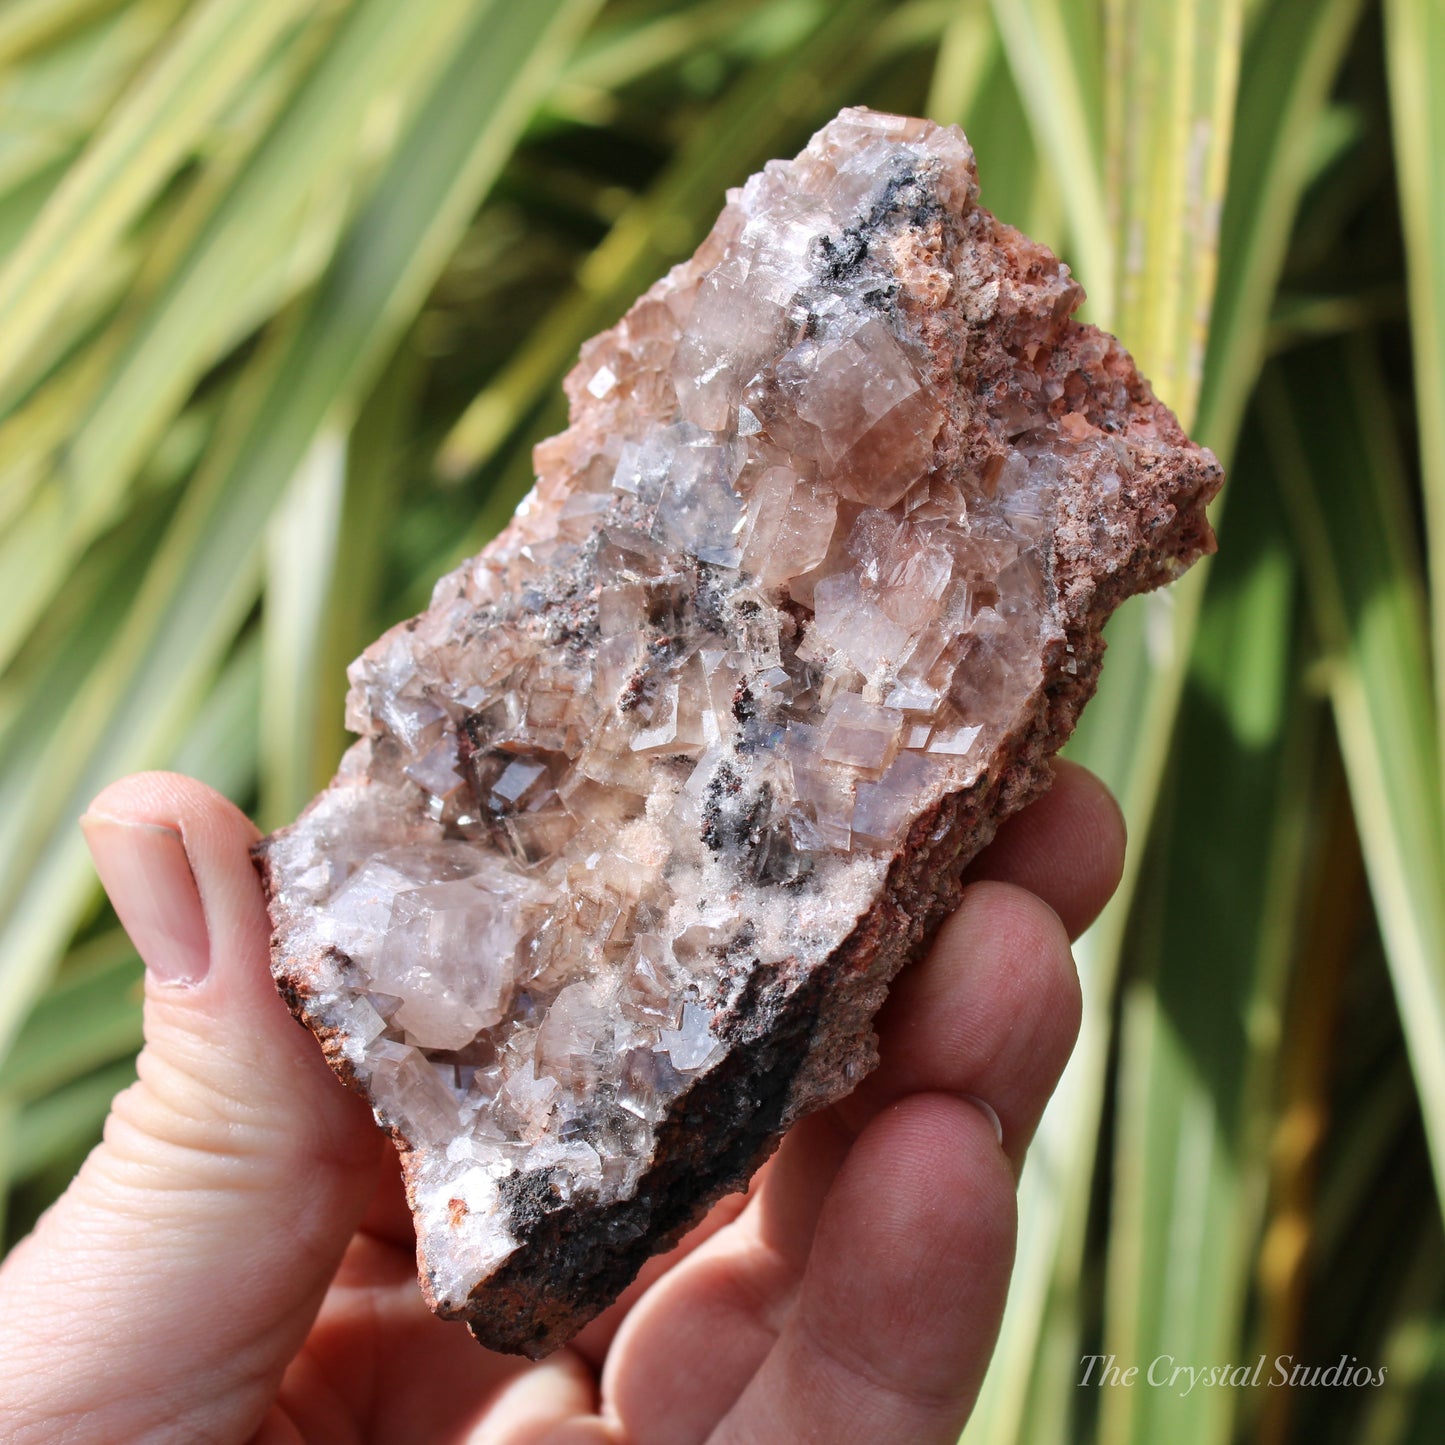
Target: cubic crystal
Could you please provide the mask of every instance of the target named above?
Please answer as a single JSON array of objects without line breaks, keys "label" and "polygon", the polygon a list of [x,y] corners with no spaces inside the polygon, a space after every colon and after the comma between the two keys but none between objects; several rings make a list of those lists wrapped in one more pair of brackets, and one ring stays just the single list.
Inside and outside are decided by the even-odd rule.
[{"label": "cubic crystal", "polygon": [[428,612],[391,630],[352,665],[346,718],[358,735],[330,789],[258,851],[275,927],[274,972],[289,1003],[397,1140],[417,1225],[422,1282],[432,1304],[494,1347],[541,1355],[569,1338],[724,1191],[741,1186],[792,1121],[844,1094],[874,1061],[870,1023],[893,973],[920,950],[959,892],[961,870],[1005,816],[1036,796],[1099,671],[1102,622],[1122,597],[1166,581],[1213,544],[1203,507],[1220,482],[1216,462],[1189,443],[1111,338],[1069,319],[1082,294],[1056,259],[981,209],[970,147],[956,128],[848,109],[790,163],[774,162],[731,195],[711,237],[583,352],[567,384],[572,424],[536,449],[537,485],[498,540],[438,583]]}]

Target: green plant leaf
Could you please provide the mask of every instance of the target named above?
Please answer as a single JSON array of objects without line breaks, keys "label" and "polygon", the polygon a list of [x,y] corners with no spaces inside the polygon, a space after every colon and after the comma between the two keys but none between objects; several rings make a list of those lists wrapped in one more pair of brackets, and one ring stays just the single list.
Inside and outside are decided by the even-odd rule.
[{"label": "green plant leaf", "polygon": [[[1102,147],[1103,113],[1100,54],[1096,6],[1057,0],[993,0],[994,17],[1033,127],[1039,152],[1046,158],[1062,192],[1074,259],[1090,295],[1089,313],[1101,326],[1111,326],[1115,314],[1118,241],[1109,217]],[[1111,84],[1121,85],[1121,77],[1111,76]]]},{"label": "green plant leaf", "polygon": [[990,15],[987,0],[962,0],[944,32],[936,61],[927,103],[927,115],[942,124],[963,124],[973,116],[975,104],[998,51],[998,35]]},{"label": "green plant leaf", "polygon": [[1317,629],[1327,650],[1326,676],[1372,891],[1424,1117],[1439,1198],[1445,1201],[1445,841],[1424,587],[1414,555],[1408,490],[1385,388],[1369,346],[1357,340],[1299,349],[1267,376],[1260,400],[1276,469],[1291,507]]},{"label": "green plant leaf", "polygon": [[1200,435],[1223,455],[1230,454],[1264,357],[1271,298],[1276,290],[1304,188],[1313,171],[1313,149],[1331,92],[1364,7],[1363,0],[1271,0],[1261,7],[1243,57],[1236,129],[1249,142],[1238,147],[1231,165],[1221,224],[1219,284],[1210,329],[1198,413]]},{"label": "green plant leaf", "polygon": [[[1285,985],[1293,956],[1307,864],[1319,709],[1301,695],[1293,650],[1298,582],[1285,522],[1258,445],[1239,461],[1232,544],[1212,569],[1175,738],[1174,764],[1140,893],[1131,956],[1136,971],[1125,986],[1103,1349],[1133,1363],[1169,1356],[1184,1364],[1225,1361],[1241,1336],[1265,1192]],[[1241,1391],[1138,1388],[1102,1391],[1101,1433],[1110,1440],[1231,1441]],[[1221,791],[1221,771],[1239,785]]]},{"label": "green plant leaf", "polygon": [[11,0],[0,12],[0,69],[10,69],[33,52],[54,46],[56,40],[63,40],[69,32],[119,8],[123,0]]},{"label": "green plant leaf", "polygon": [[264,623],[263,706],[260,722],[261,760],[260,822],[265,829],[280,826],[296,815],[317,789],[315,744],[319,724],[320,682],[327,631],[327,607],[336,574],[345,491],[347,444],[340,430],[322,430],[293,477],[267,528]]},{"label": "green plant leaf", "polygon": [[1158,395],[1183,417],[1192,419],[1201,378],[1217,273],[1219,219],[1229,166],[1243,21],[1243,0],[1106,0],[1109,96],[1106,143],[1118,272],[1112,326],[1150,378]]},{"label": "green plant leaf", "polygon": [[1432,599],[1432,638],[1439,754],[1445,771],[1445,78],[1445,8],[1435,0],[1386,0],[1389,77],[1401,208],[1404,225],[1419,436]]},{"label": "green plant leaf", "polygon": [[[1018,1264],[998,1348],[968,1436],[980,1440],[1068,1440],[1074,1432],[1086,1233],[1112,1040],[1115,985],[1149,826],[1172,742],[1197,613],[1206,587],[1207,568],[1200,567],[1168,590],[1124,605],[1109,624],[1109,651],[1098,695],[1087,710],[1067,752],[1107,780],[1124,808],[1132,841],[1120,890],[1102,917],[1075,949],[1086,996],[1079,1043],[1033,1146],[1043,1165],[1021,1182],[1020,1233],[1032,1242]],[[1238,128],[1214,126],[1209,139],[1218,146],[1233,133],[1248,139],[1229,159],[1217,297],[1221,331],[1211,334],[1200,395],[1199,434],[1229,459],[1239,421],[1227,409],[1244,403],[1262,360],[1266,298],[1278,284],[1285,246],[1308,174],[1308,147],[1360,7],[1358,1],[1270,0],[1255,18],[1242,64]],[[1047,125],[1036,115],[1033,128],[1055,170],[1087,131],[1081,123],[1067,143],[1046,144]],[[1016,46],[1009,53],[1021,85],[1045,56],[1016,57]],[[1194,245],[1189,254],[1202,273],[1214,272],[1207,246]],[[1191,139],[1174,128],[1175,141],[1187,149],[1171,163],[1176,171],[1191,159]],[[1139,102],[1115,95],[1117,113],[1139,116]],[[1048,87],[1031,102],[1035,109],[1059,104]],[[1176,276],[1175,285],[1200,297],[1204,282],[1184,283]],[[1165,257],[1132,259],[1146,268],[1168,264]],[[1131,82],[1127,72],[1111,76],[1116,92]],[[1128,47],[1111,50],[1127,71]],[[1121,235],[1108,254],[1128,254]],[[1081,258],[1080,279],[1097,294]],[[1226,101],[1216,94],[1211,103],[1220,114]],[[1078,200],[1068,213],[1077,228]],[[1186,9],[1181,18],[1208,21]]]},{"label": "green plant leaf", "polygon": [[0,1095],[23,1101],[36,1099],[93,1071],[98,1065],[133,1055],[141,1044],[142,967],[133,947],[120,928],[114,928],[85,947],[83,960],[63,974],[38,1001],[17,1044],[0,1065]]},{"label": "green plant leaf", "polygon": [[122,233],[172,174],[196,136],[230,101],[298,13],[295,0],[203,0],[184,18],[156,63],[145,70],[110,121],[56,191],[41,216],[0,271],[0,396],[12,396],[30,351],[61,312],[77,284],[104,259]]},{"label": "green plant leaf", "polygon": [[313,66],[303,47],[301,75],[274,123],[251,127],[184,223],[174,226],[152,284],[100,345],[96,364],[86,365],[79,387],[86,400],[62,446],[41,456],[43,484],[24,513],[0,540],[0,570],[23,580],[18,604],[0,618],[0,663],[7,659],[84,548],[122,507],[139,469],[204,371],[314,278],[330,257],[369,165],[386,152],[392,123],[414,110],[455,40],[470,8],[447,0],[418,0],[401,7],[388,0],[359,0]]},{"label": "green plant leaf", "polygon": [[71,820],[105,781],[169,753],[258,593],[262,536],[282,490],[323,428],[355,404],[416,310],[531,113],[559,58],[595,7],[590,0],[553,0],[521,9],[496,2],[477,5],[446,70],[411,122],[383,176],[314,294],[257,358],[225,432],[185,497],[110,654],[75,698],[40,761],[44,779],[27,798],[25,835],[33,847],[24,863],[16,860],[4,895],[7,915],[0,936],[0,1041],[7,1045],[89,893],[87,871]]},{"label": "green plant leaf", "polygon": [[99,1141],[102,1125],[115,1095],[136,1079],[134,1059],[127,1058],[63,1087],[20,1110],[12,1125],[11,1144],[3,1159],[8,1171],[7,1184],[23,1181]]}]

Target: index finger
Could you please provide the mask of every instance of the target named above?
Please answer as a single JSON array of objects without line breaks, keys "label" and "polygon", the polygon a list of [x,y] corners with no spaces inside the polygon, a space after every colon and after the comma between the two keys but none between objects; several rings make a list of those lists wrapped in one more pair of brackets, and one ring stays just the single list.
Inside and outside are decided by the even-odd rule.
[{"label": "index finger", "polygon": [[1055,758],[1052,765],[1056,780],[1048,793],[1002,824],[994,840],[965,871],[964,883],[992,880],[1018,884],[1038,896],[1057,913],[1073,940],[1095,919],[1117,886],[1123,869],[1126,828],[1121,808],[1101,780],[1077,763]]}]

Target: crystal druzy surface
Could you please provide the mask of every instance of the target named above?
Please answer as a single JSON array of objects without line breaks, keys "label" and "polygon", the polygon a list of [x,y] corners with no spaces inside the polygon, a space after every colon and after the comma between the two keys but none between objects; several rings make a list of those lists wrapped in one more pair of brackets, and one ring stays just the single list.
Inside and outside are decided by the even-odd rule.
[{"label": "crystal druzy surface", "polygon": [[956,898],[959,871],[1007,813],[1033,797],[1097,674],[1102,621],[1120,597],[1165,581],[1212,544],[1202,508],[1220,481],[1212,456],[1191,446],[1112,339],[1068,319],[1083,295],[1056,259],[979,208],[972,154],[958,129],[849,109],[790,163],[774,162],[734,193],[702,249],[649,291],[614,330],[588,343],[567,383],[572,425],[536,450],[538,482],[504,535],[438,584],[429,611],[390,630],[351,668],[347,723],[360,735],[330,788],[262,849],[281,989],[343,1077],[364,1091],[401,1148],[429,1299],[492,1346],[543,1354],[570,1336],[723,1190],[740,1186],[794,1118],[846,1092],[874,1060],[870,1023],[889,980]]}]

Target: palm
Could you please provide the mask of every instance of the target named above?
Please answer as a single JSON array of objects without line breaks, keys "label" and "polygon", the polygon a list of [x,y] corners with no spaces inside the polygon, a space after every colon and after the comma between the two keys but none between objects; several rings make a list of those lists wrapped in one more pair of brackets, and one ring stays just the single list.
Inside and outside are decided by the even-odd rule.
[{"label": "palm", "polygon": [[[307,1439],[309,1419],[347,1420],[357,1440],[578,1439],[679,1442],[737,1433],[757,1439],[759,1421],[779,1437],[952,1439],[976,1392],[996,1330],[1013,1250],[1012,1177],[1073,1038],[1077,1005],[1067,958],[1046,907],[1013,889],[980,889],[970,895],[926,964],[902,980],[880,1022],[882,1065],[852,1097],[796,1127],[747,1193],[723,1199],[673,1253],[652,1261],[622,1298],[568,1347],[537,1365],[479,1350],[464,1330],[431,1317],[416,1288],[411,1223],[389,1158],[381,1186],[350,1248],[303,1353],[289,1372],[278,1406]],[[1050,884],[1034,876],[1037,840],[1023,837],[980,861],[979,874],[1015,876],[1041,889],[1075,932],[1102,902],[1112,880],[1055,872]],[[998,1151],[984,1115],[959,1096],[990,1098],[1003,1116],[1007,1153]]]},{"label": "palm", "polygon": [[267,916],[247,853],[256,831],[226,800],[186,778],[150,774],[115,784],[92,805],[105,826],[106,886],[142,951],[159,957],[180,938],[207,963],[201,987],[149,981],[139,1083],[115,1099],[105,1138],[67,1192],[0,1273],[0,1366],[0,1435],[24,1445],[64,1438],[163,1441],[361,1442],[514,1445],[679,1445],[702,1440],[948,1441],[955,1437],[977,1393],[1000,1320],[1013,1256],[1016,1172],[1078,1029],[1079,991],[1067,943],[1105,902],[1121,870],[1122,832],[1113,802],[1087,773],[1064,767],[1050,796],[1012,820],[972,869],[963,900],[924,961],[901,975],[879,1020],[881,1066],[844,1102],[796,1126],[746,1196],[724,1200],[672,1255],[652,1262],[619,1302],[564,1349],[538,1365],[481,1351],[462,1327],[430,1316],[415,1282],[414,1241],[394,1159],[360,1101],[334,1083],[311,1039],[291,1023],[266,974]]},{"label": "palm", "polygon": [[[362,1229],[355,1235],[305,1348],[289,1371],[277,1408],[305,1439],[338,1439],[338,1422],[346,1422],[353,1440],[501,1440],[515,1429],[531,1440],[536,1429],[591,1421],[606,1439],[598,1411],[625,1421],[628,1442],[703,1440],[742,1397],[776,1347],[798,1296],[823,1199],[848,1150],[857,1122],[835,1108],[801,1125],[748,1193],[724,1199],[675,1251],[652,1262],[623,1298],[567,1348],[538,1364],[479,1350],[466,1332],[429,1314],[415,1285],[414,1239],[398,1183],[390,1166]],[[956,1407],[978,1382],[951,1357],[937,1362]],[[985,1295],[1011,1263],[1011,1238],[996,1239]],[[885,1310],[896,1286],[872,1302]],[[988,1125],[980,1120],[981,1142],[989,1148]],[[920,1300],[894,1301],[918,1311]]]}]

